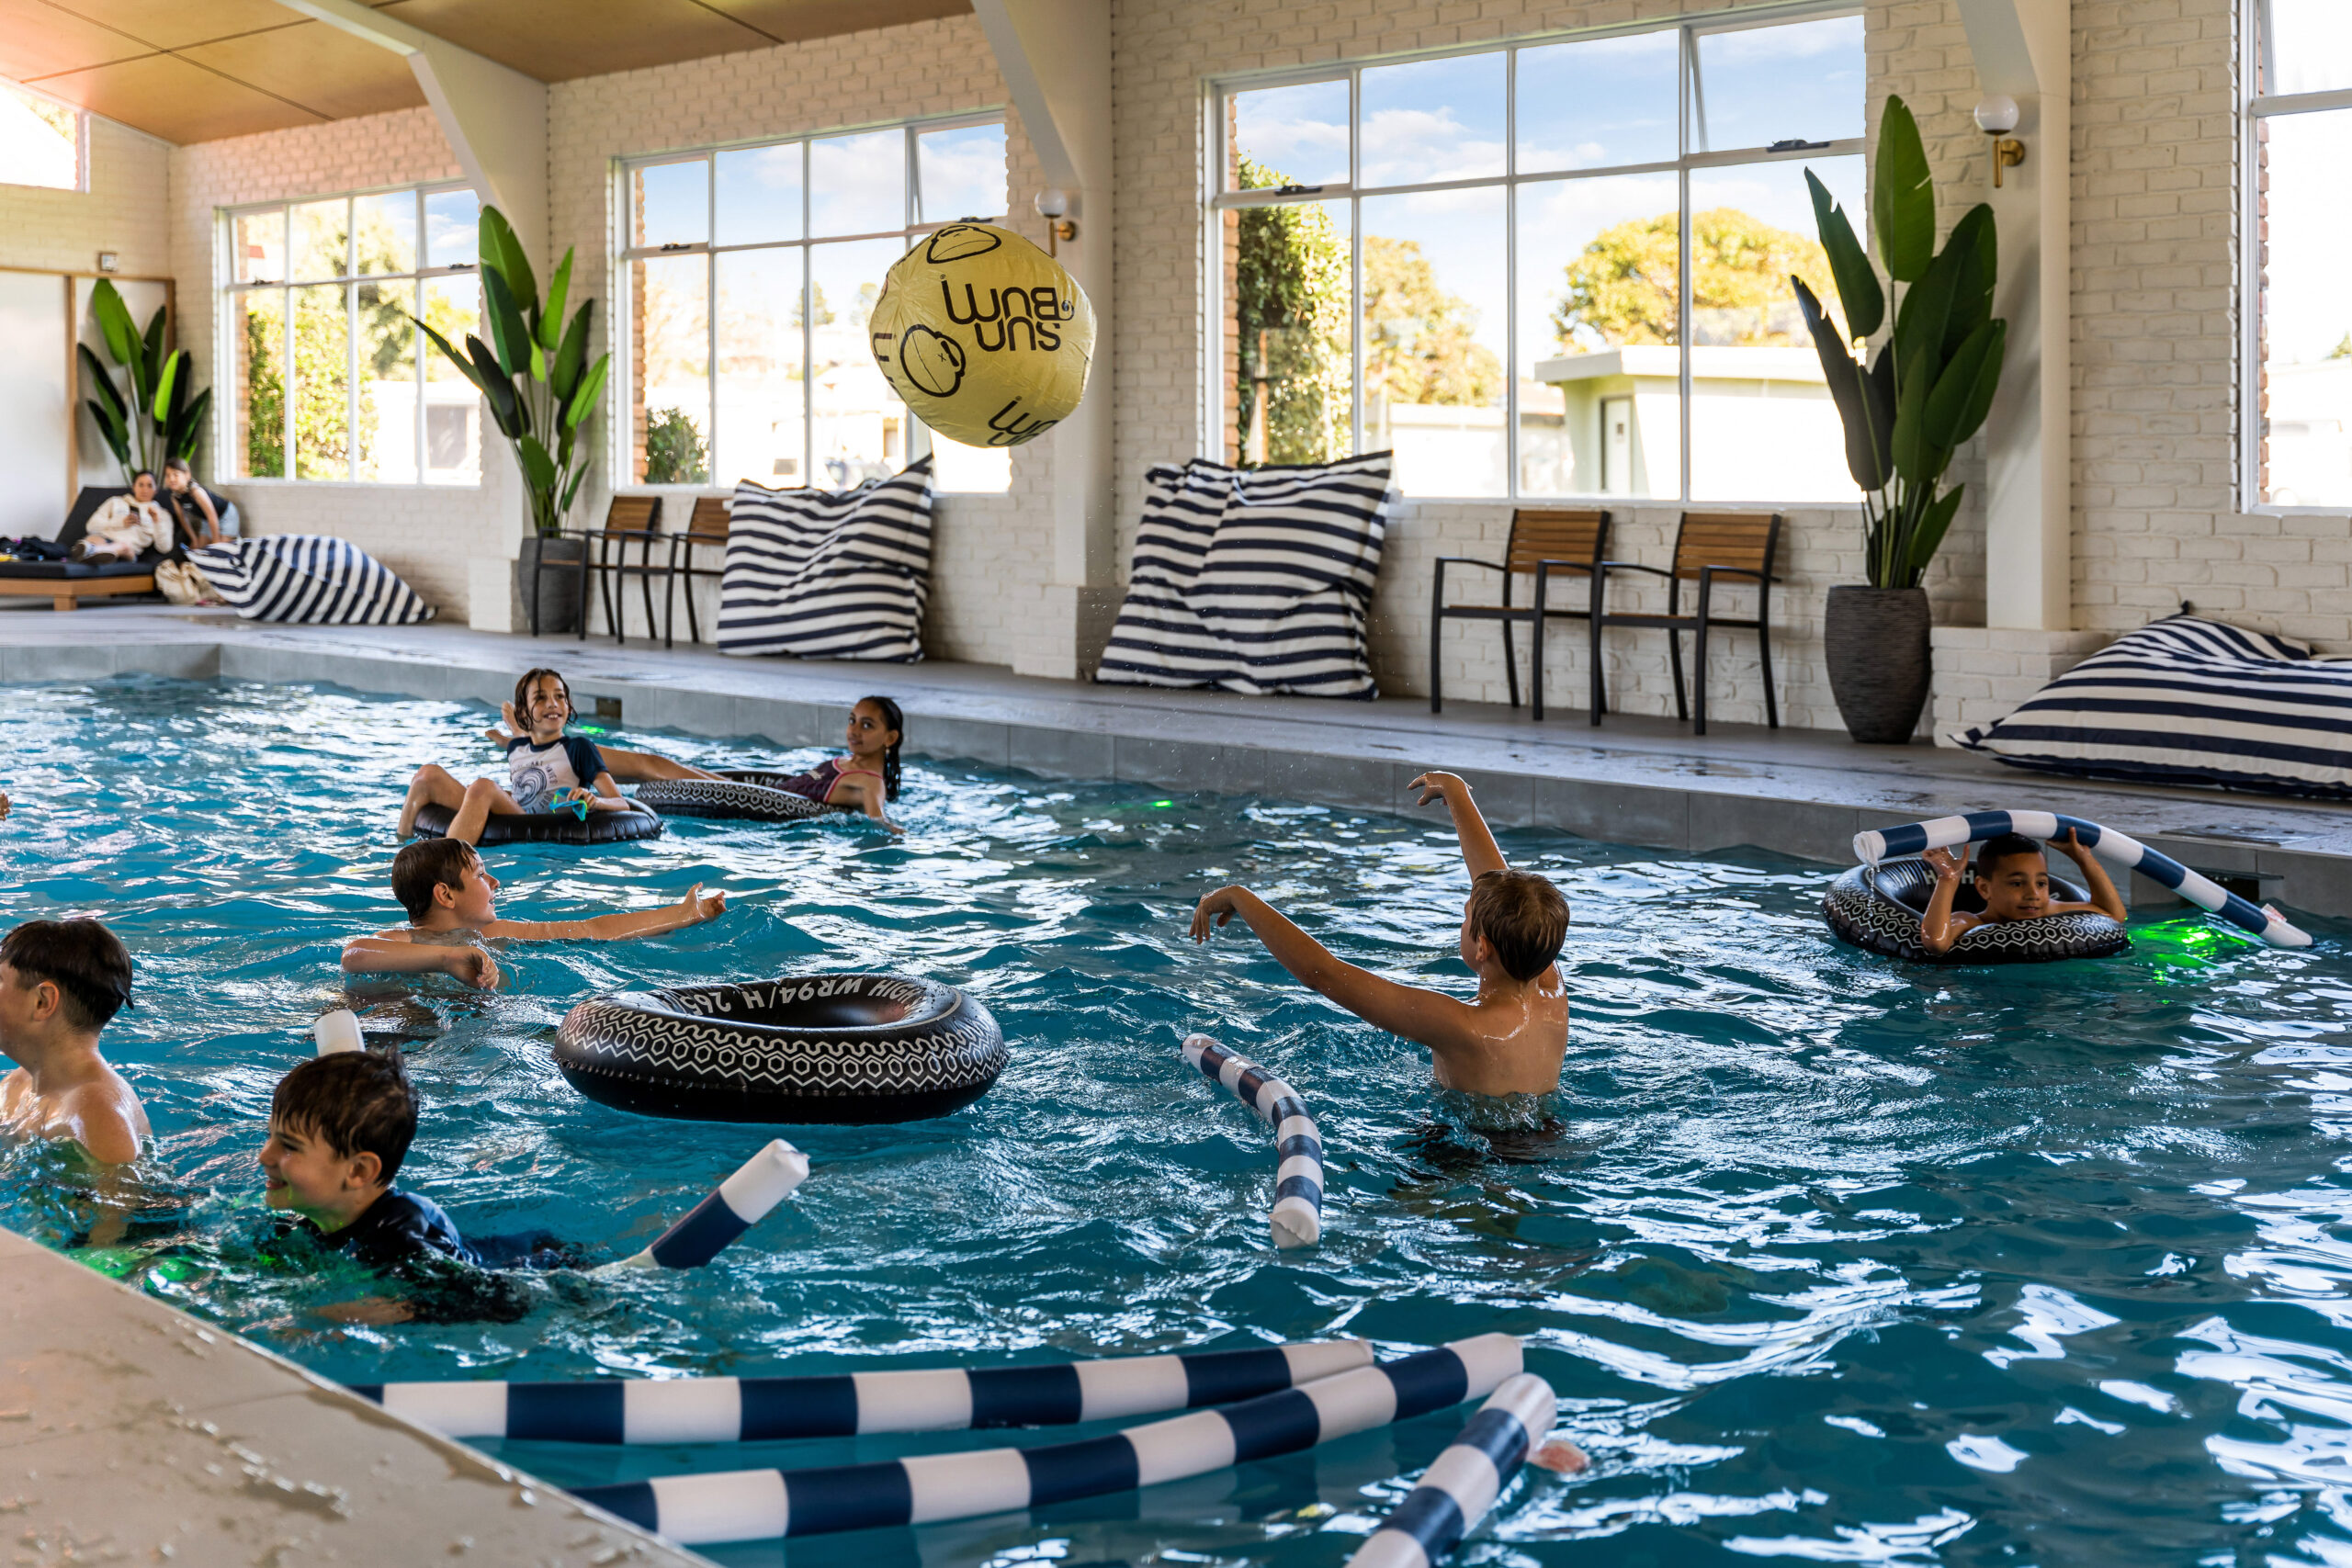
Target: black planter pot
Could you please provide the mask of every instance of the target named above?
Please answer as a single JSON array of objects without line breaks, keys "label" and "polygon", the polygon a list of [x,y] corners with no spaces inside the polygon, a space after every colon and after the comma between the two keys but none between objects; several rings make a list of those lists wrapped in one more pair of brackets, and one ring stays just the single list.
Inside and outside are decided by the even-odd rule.
[{"label": "black planter pot", "polygon": [[1929,691],[1931,676],[1930,611],[1924,588],[1887,589],[1843,584],[1829,588],[1825,616],[1825,651],[1830,685],[1839,714],[1854,741],[1879,744],[1906,744],[1912,739]]},{"label": "black planter pot", "polygon": [[523,538],[517,570],[518,586],[533,635],[578,632],[582,592],[581,576],[588,547],[584,539],[531,535]]}]

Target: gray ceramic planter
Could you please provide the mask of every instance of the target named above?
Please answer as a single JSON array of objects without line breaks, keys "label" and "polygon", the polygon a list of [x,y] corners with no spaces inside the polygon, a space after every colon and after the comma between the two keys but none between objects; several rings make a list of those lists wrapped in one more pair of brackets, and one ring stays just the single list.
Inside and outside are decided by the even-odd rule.
[{"label": "gray ceramic planter", "polygon": [[1929,691],[1931,678],[1930,613],[1924,588],[1887,589],[1843,584],[1828,589],[1825,617],[1825,651],[1830,686],[1842,719],[1854,741],[1879,744],[1906,744],[1912,739]]}]

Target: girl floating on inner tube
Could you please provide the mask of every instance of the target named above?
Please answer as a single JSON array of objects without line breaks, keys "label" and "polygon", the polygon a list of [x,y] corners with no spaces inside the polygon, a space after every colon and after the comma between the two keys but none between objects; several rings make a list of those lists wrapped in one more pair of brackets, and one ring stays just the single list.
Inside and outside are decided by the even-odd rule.
[{"label": "girl floating on inner tube", "polygon": [[469,844],[477,842],[490,816],[528,814],[580,806],[590,811],[628,811],[634,805],[621,795],[597,748],[586,739],[565,734],[574,711],[567,682],[551,669],[534,669],[519,679],[508,715],[527,719],[528,732],[505,740],[511,792],[484,778],[464,785],[439,765],[427,763],[413,778],[398,823],[396,840],[408,840],[421,807],[432,803],[454,812],[447,837]]},{"label": "girl floating on inner tube", "polygon": [[892,698],[870,695],[856,702],[850,713],[846,734],[848,758],[825,761],[808,773],[774,780],[771,786],[820,804],[859,810],[894,832],[902,830],[886,816],[885,805],[898,797],[900,781],[900,749],[904,727],[902,712]]},{"label": "girl floating on inner tube", "polygon": [[2064,837],[2052,841],[2074,860],[2093,899],[2090,903],[2052,902],[2047,860],[2041,846],[2033,840],[2012,832],[1988,840],[1976,850],[1974,885],[1985,906],[1981,915],[1952,909],[1962,870],[1962,854],[1952,849],[1929,849],[1923,857],[1935,872],[1938,884],[1921,920],[1921,943],[1931,952],[1944,953],[1969,930],[1980,924],[2032,919],[2053,915],[2097,911],[2120,923],[2126,917],[2125,906],[2100,863],[2069,829]]}]

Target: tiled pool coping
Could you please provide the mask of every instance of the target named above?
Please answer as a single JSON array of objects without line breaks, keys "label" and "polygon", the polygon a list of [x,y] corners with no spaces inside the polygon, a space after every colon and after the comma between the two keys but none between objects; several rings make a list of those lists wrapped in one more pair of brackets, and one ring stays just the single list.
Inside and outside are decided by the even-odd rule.
[{"label": "tiled pool coping", "polygon": [[124,672],[336,683],[365,692],[498,703],[528,665],[563,668],[584,710],[598,696],[619,701],[626,725],[716,737],[764,737],[785,747],[834,742],[848,703],[876,689],[897,696],[908,715],[910,754],[1019,768],[1050,778],[1133,780],[1154,787],[1272,795],[1340,807],[1410,811],[1409,778],[1433,765],[1469,776],[1490,819],[1642,847],[1697,852],[1752,845],[1833,864],[1848,863],[1856,830],[1957,811],[2034,807],[2071,813],[2122,829],[2210,874],[2260,877],[2262,896],[2311,913],[2352,917],[2352,815],[2343,807],[2228,794],[2041,780],[1970,753],[1928,747],[1860,747],[1826,733],[1723,726],[1703,739],[1669,721],[1614,716],[1595,728],[1579,710],[1557,711],[1540,725],[1498,705],[1458,704],[1433,716],[1420,699],[1345,702],[1096,686],[1029,678],[970,664],[854,665],[727,659],[711,650],[481,633],[456,627],[305,627],[243,623],[221,613],[111,607],[102,612],[0,614],[0,678],[19,682],[83,679]]},{"label": "tiled pool coping", "polygon": [[471,1450],[401,1420],[287,1361],[5,1230],[0,1230],[0,1508],[21,1562],[319,1562],[402,1568],[424,1562],[658,1564],[684,1567],[707,1562]]}]

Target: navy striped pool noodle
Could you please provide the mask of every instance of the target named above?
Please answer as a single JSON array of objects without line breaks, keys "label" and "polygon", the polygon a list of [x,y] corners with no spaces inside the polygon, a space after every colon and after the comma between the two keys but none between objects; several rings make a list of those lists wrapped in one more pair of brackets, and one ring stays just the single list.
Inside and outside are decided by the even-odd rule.
[{"label": "navy striped pool noodle", "polygon": [[1491,1507],[1518,1473],[1532,1449],[1551,1432],[1557,1402],[1548,1383],[1529,1373],[1506,1380],[1427,1471],[1419,1483],[1351,1559],[1353,1568],[1428,1568],[1444,1557]]},{"label": "navy striped pool noodle", "polygon": [[[1275,1132],[1278,1164],[1276,1190],[1269,1218],[1272,1239],[1279,1247],[1311,1246],[1319,1241],[1321,1203],[1324,1190],[1323,1147],[1317,1127],[1294,1088],[1204,1034],[1195,1033],[1185,1040],[1182,1052],[1204,1077],[1225,1088],[1227,1071],[1234,1071],[1229,1091]],[[1264,1099],[1271,1089],[1273,1099]]]},{"label": "navy striped pool noodle", "polygon": [[1369,1426],[1417,1416],[1486,1393],[1518,1369],[1519,1344],[1506,1336],[1485,1336],[1240,1403],[1076,1442],[792,1471],[761,1470],[581,1488],[578,1498],[683,1544],[801,1536],[972,1517],[1128,1490],[1252,1460],[1295,1452]]}]

